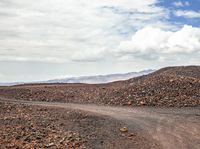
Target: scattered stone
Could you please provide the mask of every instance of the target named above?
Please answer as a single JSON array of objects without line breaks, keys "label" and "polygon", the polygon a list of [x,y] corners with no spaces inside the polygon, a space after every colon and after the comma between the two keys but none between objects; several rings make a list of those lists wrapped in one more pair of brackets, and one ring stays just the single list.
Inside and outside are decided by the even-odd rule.
[{"label": "scattered stone", "polygon": [[135,138],[136,136],[137,135],[132,133],[128,135],[128,139],[132,139],[131,140]]},{"label": "scattered stone", "polygon": [[124,132],[128,132],[128,128],[127,127],[123,127],[119,129],[121,130],[119,131]]},{"label": "scattered stone", "polygon": [[128,105],[132,105],[132,102],[130,101],[129,100]]},{"label": "scattered stone", "polygon": [[[26,148],[65,148],[66,144],[72,145],[73,149],[78,147],[82,149],[81,147],[85,145],[85,141],[81,135],[77,132],[71,131],[67,131],[60,125],[63,119],[62,115],[58,115],[59,111],[58,109],[51,109],[46,107],[34,106],[26,106],[22,104],[18,104],[14,105],[9,113],[4,109],[9,109],[11,106],[0,102],[0,116],[2,119],[0,127],[0,148],[16,148],[14,149],[21,148],[19,149]],[[75,117],[73,119],[81,119],[76,115],[82,115],[77,112],[73,112]],[[71,144],[75,144],[75,148],[73,145]],[[66,114],[69,111],[67,110]]]},{"label": "scattered stone", "polygon": [[44,146],[47,147],[51,147],[56,145],[54,143],[50,143]]},{"label": "scattered stone", "polygon": [[145,105],[146,105],[145,101],[140,101],[140,105],[144,106]]}]

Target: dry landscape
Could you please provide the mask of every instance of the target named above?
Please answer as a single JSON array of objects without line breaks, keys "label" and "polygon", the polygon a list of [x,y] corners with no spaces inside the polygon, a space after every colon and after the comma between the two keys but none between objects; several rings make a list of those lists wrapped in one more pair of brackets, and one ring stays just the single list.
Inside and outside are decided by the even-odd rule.
[{"label": "dry landscape", "polygon": [[124,105],[141,106],[154,106],[175,107],[179,107],[196,106],[200,105],[200,67],[196,66],[190,66],[186,67],[170,67],[159,70],[151,74],[139,77],[134,78],[126,81],[120,81],[112,83],[104,84],[32,84],[20,85],[9,87],[0,87],[0,93],[1,97],[20,100],[56,102],[79,103],[88,103],[108,105],[119,105],[126,106]]},{"label": "dry landscape", "polygon": [[116,149],[139,148],[159,148],[157,149],[167,148],[172,149],[177,148],[184,149],[188,148],[200,149],[200,66],[188,66],[186,67],[170,67],[161,69],[151,74],[122,81],[104,84],[28,84],[5,87],[0,87],[0,148],[73,148],[80,149],[85,148],[104,149],[111,148]]}]

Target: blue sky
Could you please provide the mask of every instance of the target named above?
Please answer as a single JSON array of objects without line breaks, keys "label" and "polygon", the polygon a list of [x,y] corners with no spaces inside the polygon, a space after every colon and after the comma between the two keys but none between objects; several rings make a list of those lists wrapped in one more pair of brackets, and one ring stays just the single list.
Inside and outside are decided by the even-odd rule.
[{"label": "blue sky", "polygon": [[0,82],[30,81],[45,80],[70,76],[78,76],[129,72],[138,71],[145,69],[158,69],[162,67],[174,65],[198,65],[200,62],[200,0],[183,1],[177,0],[103,0],[99,1],[89,0],[40,0],[39,3],[34,0],[0,0]]},{"label": "blue sky", "polygon": [[178,1],[170,0],[162,0],[160,1],[159,1],[157,5],[167,9],[171,12],[170,13],[169,21],[173,23],[179,23],[183,25],[186,24],[191,25],[195,27],[199,27],[200,25],[200,17],[194,18],[177,17],[177,16],[172,12],[177,10],[184,11],[192,11],[200,13],[199,10],[200,12],[200,1],[198,0],[191,0],[187,1],[183,0]]},{"label": "blue sky", "polygon": [[[170,9],[175,9],[188,10],[199,11],[200,8],[199,3],[200,1],[198,0],[187,0],[189,1],[185,0],[161,0],[159,1],[158,1],[157,5],[160,6]],[[180,4],[181,3],[183,4]],[[177,4],[179,5],[176,5]]]}]

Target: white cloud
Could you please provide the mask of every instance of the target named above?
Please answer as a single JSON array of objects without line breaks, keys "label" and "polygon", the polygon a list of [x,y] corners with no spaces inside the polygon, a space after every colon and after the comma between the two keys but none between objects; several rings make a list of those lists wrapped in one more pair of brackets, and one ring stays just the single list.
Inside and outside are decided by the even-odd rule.
[{"label": "white cloud", "polygon": [[200,11],[194,11],[182,10],[178,10],[174,12],[175,15],[179,17],[192,18],[200,18]]},{"label": "white cloud", "polygon": [[191,26],[185,25],[184,27],[177,31],[167,31],[157,28],[150,27],[146,27],[142,29],[137,31],[132,37],[133,38],[129,41],[125,41],[121,42],[119,47],[117,51],[119,57],[123,57],[121,58],[127,57],[130,59],[138,59],[136,58],[147,60],[147,59],[152,60],[156,60],[165,61],[166,59],[175,58],[178,56],[188,57],[188,59],[193,55],[199,55],[200,53],[200,28],[196,28]]},{"label": "white cloud", "polygon": [[176,1],[178,2],[174,2],[173,5],[177,7],[183,7],[185,5],[180,1]]},{"label": "white cloud", "polygon": [[[150,68],[148,64],[158,67],[158,63],[152,60],[159,60],[164,65],[179,64],[183,64],[183,58],[192,60],[189,62],[200,62],[197,58],[200,55],[194,53],[199,49],[198,45],[199,41],[194,32],[199,32],[198,28],[194,28],[186,26],[182,29],[174,22],[169,22],[171,14],[170,10],[162,6],[156,5],[159,0],[101,0],[97,1],[89,0],[40,0],[40,3],[33,0],[0,0],[0,63],[1,69],[4,74],[14,74],[9,76],[8,75],[2,76],[9,80],[20,78],[24,78],[23,73],[27,78],[31,78],[36,80],[50,76],[57,76],[60,74],[86,75],[95,74],[125,72]],[[15,69],[10,73],[11,67]],[[133,34],[133,40],[129,40]],[[39,75],[38,72],[45,72]],[[32,76],[33,72],[37,73]],[[41,67],[44,63],[45,67]]]},{"label": "white cloud", "polygon": [[184,2],[180,1],[176,1],[172,3],[174,4],[173,5],[176,7],[179,7],[190,6],[190,3],[187,1]]},{"label": "white cloud", "polygon": [[[62,62],[73,60],[86,60],[90,61],[101,60],[98,49],[106,48],[104,49],[114,49],[120,41],[125,39],[137,30],[149,24],[156,26],[162,26],[163,28],[167,28],[171,27],[169,23],[162,20],[168,17],[168,12],[163,8],[156,6],[155,4],[158,0],[103,0],[99,1],[87,0],[41,0],[39,4],[32,0],[17,0],[13,1],[9,0],[0,1],[0,17],[1,21],[0,26],[0,60],[15,61],[30,61],[34,60],[45,61]],[[5,49],[14,49],[15,51],[5,51]],[[86,51],[84,55],[82,51]]]},{"label": "white cloud", "polygon": [[72,61],[83,62],[93,62],[103,60],[105,60],[106,54],[108,55],[108,51],[105,50],[105,48],[96,49],[92,48],[93,49],[90,49],[79,51],[73,54],[72,57]]},{"label": "white cloud", "polygon": [[25,56],[9,55],[11,56],[7,55],[2,56],[0,58],[0,62],[7,62],[5,61],[14,62],[38,62],[53,63],[62,63],[69,62],[69,61],[63,58],[51,57],[48,56],[47,58],[47,56],[43,57],[38,57],[38,56],[36,57],[32,56],[34,57],[29,56]]},{"label": "white cloud", "polygon": [[3,78],[4,76],[4,74],[0,73],[0,78]]}]

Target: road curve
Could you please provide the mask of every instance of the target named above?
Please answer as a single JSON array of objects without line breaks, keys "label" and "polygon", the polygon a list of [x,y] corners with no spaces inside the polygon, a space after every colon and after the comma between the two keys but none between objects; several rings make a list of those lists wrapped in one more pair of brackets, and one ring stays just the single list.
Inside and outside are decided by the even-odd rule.
[{"label": "road curve", "polygon": [[75,109],[95,113],[95,114],[109,116],[116,119],[124,122],[130,127],[132,127],[137,130],[146,133],[161,144],[164,149],[200,149],[200,107],[192,108],[166,108],[144,107],[134,107],[130,108],[126,107],[119,107],[103,106],[87,104],[79,104],[65,103],[49,102],[27,101],[0,99],[0,102],[22,103],[29,105],[36,105],[54,107],[66,108]]}]

